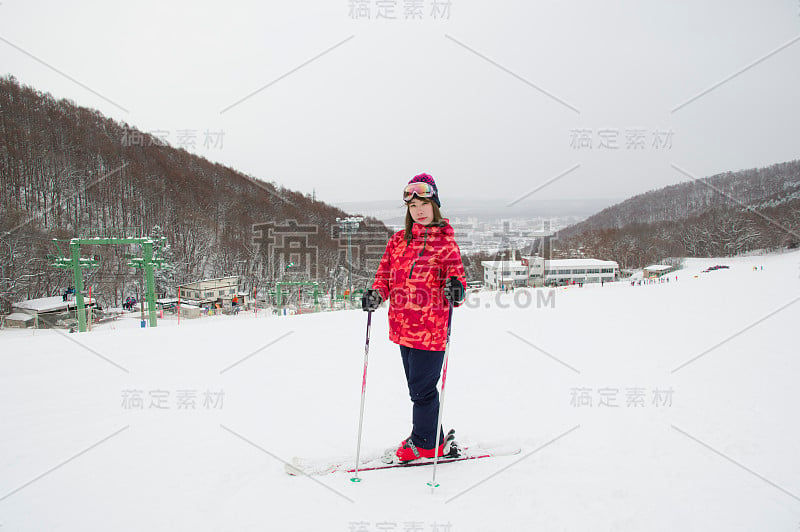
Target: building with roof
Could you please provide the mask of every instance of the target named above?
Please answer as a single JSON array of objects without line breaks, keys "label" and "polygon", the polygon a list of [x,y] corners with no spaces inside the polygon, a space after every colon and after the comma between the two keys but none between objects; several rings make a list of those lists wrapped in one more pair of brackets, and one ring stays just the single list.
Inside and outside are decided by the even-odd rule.
[{"label": "building with roof", "polygon": [[528,270],[528,266],[517,260],[508,260],[504,261],[480,261],[484,271],[484,278],[483,283],[486,288],[494,290],[517,286],[527,286],[529,277]]},{"label": "building with roof", "polygon": [[[181,302],[191,304],[198,306],[208,306],[216,304],[226,307],[230,307],[233,297],[239,293],[238,286],[238,275],[218,278],[200,280],[178,286]],[[239,300],[242,301],[242,295],[239,295]]]},{"label": "building with roof", "polygon": [[[33,325],[38,328],[60,326],[62,322],[71,318],[76,319],[77,305],[76,300],[69,298],[65,299],[61,296],[54,296],[34,299],[18,302],[12,304],[11,313],[5,320],[8,325],[23,326]],[[88,313],[90,308],[97,308],[95,298],[84,297],[84,304]],[[23,319],[26,314],[31,319]]]},{"label": "building with roof", "polygon": [[8,315],[3,318],[3,326],[6,327],[22,328],[26,328],[34,324],[34,316],[25,313],[19,312],[15,312]]},{"label": "building with roof", "polygon": [[505,287],[524,286],[553,286],[571,284],[610,282],[619,280],[619,264],[615,261],[601,260],[592,258],[547,260],[541,257],[522,257],[522,260],[498,261],[481,261],[484,271],[484,285],[490,289],[501,289]]},{"label": "building with roof", "polygon": [[543,284],[547,286],[573,284],[612,282],[619,279],[619,266],[616,261],[604,260],[590,258],[546,260],[536,257],[530,257],[532,278],[543,279]]},{"label": "building with roof", "polygon": [[656,264],[648,266],[643,269],[643,278],[656,278],[671,272],[677,268],[671,265],[662,265]]}]

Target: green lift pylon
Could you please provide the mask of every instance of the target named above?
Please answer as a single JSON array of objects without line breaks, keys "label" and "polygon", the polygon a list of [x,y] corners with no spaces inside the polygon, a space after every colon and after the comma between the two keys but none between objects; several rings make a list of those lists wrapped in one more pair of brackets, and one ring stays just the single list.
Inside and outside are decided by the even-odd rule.
[{"label": "green lift pylon", "polygon": [[[143,269],[146,283],[146,299],[148,310],[149,324],[152,328],[157,326],[157,318],[155,301],[154,268],[160,268],[164,266],[163,259],[154,257],[154,242],[162,245],[166,242],[166,238],[155,239],[148,237],[114,238],[74,238],[69,241],[70,257],[61,256],[56,258],[52,265],[57,268],[72,269],[73,275],[79,332],[85,332],[87,328],[85,306],[83,296],[83,280],[82,270],[98,266],[94,259],[84,259],[80,257],[80,245],[127,245],[134,244],[141,245],[143,250],[141,258],[135,257],[128,264],[133,267]],[[54,242],[58,249],[56,238]]]},{"label": "green lift pylon", "polygon": [[313,295],[315,310],[319,310],[319,304],[318,297],[319,291],[318,282],[308,281],[284,281],[276,283],[277,304],[278,308],[282,306],[282,287],[287,286],[309,286],[313,287]]}]

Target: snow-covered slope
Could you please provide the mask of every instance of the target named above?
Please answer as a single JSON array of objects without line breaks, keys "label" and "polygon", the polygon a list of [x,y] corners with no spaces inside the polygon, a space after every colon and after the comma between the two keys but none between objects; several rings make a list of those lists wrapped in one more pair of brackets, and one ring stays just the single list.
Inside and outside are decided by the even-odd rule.
[{"label": "snow-covered slope", "polygon": [[[296,455],[311,458],[354,457],[367,314],[357,311],[283,317],[246,315],[161,322],[156,329],[141,329],[137,319],[99,326],[86,334],[25,330],[0,332],[0,530],[394,530],[441,531],[552,530],[797,530],[800,522],[800,429],[797,422],[798,325],[800,318],[800,253],[731,259],[693,259],[667,282],[632,287],[630,282],[508,294],[481,293],[455,312],[444,410],[445,426],[456,428],[461,443],[521,445],[518,456],[445,465],[436,474],[441,487],[430,493],[430,467],[362,473],[359,485],[342,473],[313,479],[285,475],[282,461]],[[408,436],[411,412],[397,347],[387,340],[386,307],[373,316],[362,454],[374,454]],[[715,263],[731,269],[700,273]]]}]

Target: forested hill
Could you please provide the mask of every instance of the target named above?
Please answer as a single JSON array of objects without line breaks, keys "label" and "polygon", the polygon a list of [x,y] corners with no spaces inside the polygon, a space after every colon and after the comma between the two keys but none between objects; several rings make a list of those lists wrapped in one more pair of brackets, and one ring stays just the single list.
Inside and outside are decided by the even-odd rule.
[{"label": "forested hill", "polygon": [[728,256],[756,250],[772,250],[800,246],[800,161],[792,161],[757,169],[730,172],[667,187],[636,196],[608,208],[560,232],[558,245],[561,256],[589,255],[618,260],[623,267],[638,267],[670,257],[693,256]]},{"label": "forested hill", "polygon": [[[96,110],[85,108],[19,84],[13,77],[0,78],[0,257],[4,265],[0,287],[5,308],[9,300],[55,294],[69,281],[65,273],[49,266],[48,256],[57,252],[50,239],[83,235],[166,235],[171,268],[160,273],[161,293],[176,283],[237,273],[245,277],[244,288],[267,284],[285,274],[285,257],[279,263],[274,256],[256,256],[253,224],[295,220],[300,224],[319,228],[307,237],[307,244],[319,249],[313,273],[307,263],[300,266],[316,280],[332,282],[341,273],[341,245],[335,220],[348,214],[300,193],[254,178],[169,145],[126,124],[106,118]],[[125,256],[134,250],[98,246],[91,252],[100,256],[101,267],[86,273],[102,286],[95,288],[115,305],[141,276],[126,266]],[[376,231],[386,230],[378,220],[368,219]]]},{"label": "forested hill", "polygon": [[697,180],[692,180],[635,196],[605,209],[581,222],[561,231],[561,236],[571,236],[588,230],[605,229],[618,229],[630,224],[647,224],[666,221],[678,221],[703,215],[713,209],[725,207],[736,208],[754,207],[770,205],[774,206],[800,197],[800,161],[791,161],[762,168],[723,173]]}]

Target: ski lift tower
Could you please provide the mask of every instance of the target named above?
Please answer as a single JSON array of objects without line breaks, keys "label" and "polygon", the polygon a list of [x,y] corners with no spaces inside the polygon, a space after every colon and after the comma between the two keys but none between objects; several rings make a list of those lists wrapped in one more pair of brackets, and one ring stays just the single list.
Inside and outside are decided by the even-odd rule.
[{"label": "ski lift tower", "polygon": [[349,217],[345,218],[336,218],[336,221],[342,233],[347,235],[347,251],[348,273],[348,283],[349,287],[348,291],[349,297],[352,303],[353,286],[352,281],[352,270],[351,247],[351,241],[352,235],[358,231],[359,224],[363,221],[363,217]]},{"label": "ski lift tower", "polygon": [[[111,237],[95,237],[91,238],[72,238],[69,242],[70,255],[66,256],[62,253],[57,240],[52,240],[59,252],[59,256],[54,257],[54,261],[51,265],[57,268],[72,270],[78,321],[78,332],[86,332],[86,317],[83,296],[83,275],[82,270],[99,266],[94,258],[82,258],[80,249],[81,245],[127,245],[133,244],[140,245],[142,249],[142,257],[132,257],[127,265],[143,270],[146,284],[146,299],[149,316],[149,323],[151,327],[157,326],[154,283],[154,268],[163,268],[164,264],[163,258],[158,257],[159,251],[166,245],[166,238],[134,237],[115,238]],[[144,327],[144,317],[141,325]]]}]

